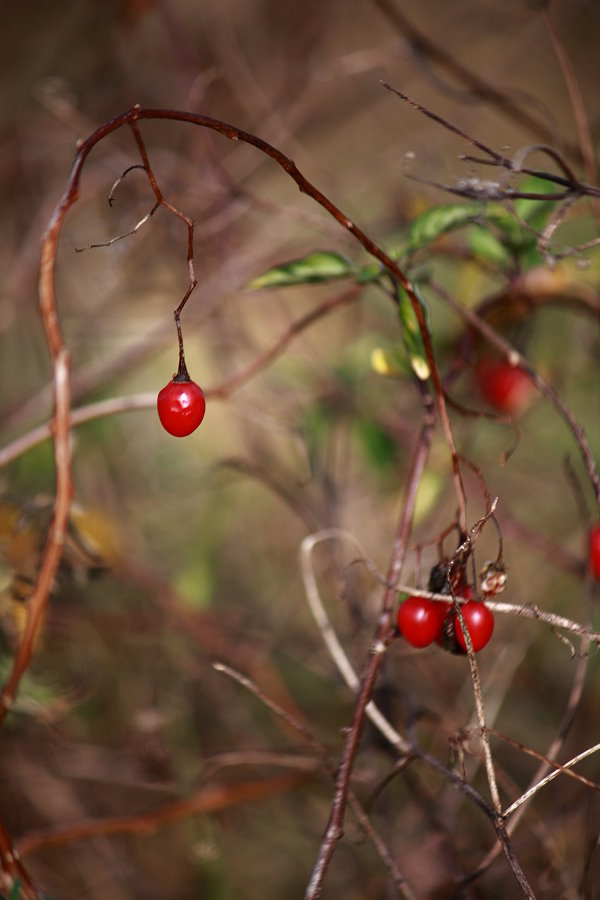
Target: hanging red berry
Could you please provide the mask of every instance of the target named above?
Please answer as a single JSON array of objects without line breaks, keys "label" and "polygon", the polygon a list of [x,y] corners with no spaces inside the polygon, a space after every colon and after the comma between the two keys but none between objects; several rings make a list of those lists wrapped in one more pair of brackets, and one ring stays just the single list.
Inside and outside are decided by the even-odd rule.
[{"label": "hanging red berry", "polygon": [[158,393],[157,406],[159,418],[166,431],[173,436],[182,437],[189,435],[198,427],[204,418],[206,405],[204,395],[200,387],[194,382],[188,379],[183,381],[177,375]]}]

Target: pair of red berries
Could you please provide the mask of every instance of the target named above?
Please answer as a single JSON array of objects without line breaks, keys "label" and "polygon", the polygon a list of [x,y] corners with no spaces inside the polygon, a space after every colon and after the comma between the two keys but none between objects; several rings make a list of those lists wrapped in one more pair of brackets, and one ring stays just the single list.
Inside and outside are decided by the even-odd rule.
[{"label": "pair of red berries", "polygon": [[[438,602],[424,597],[410,596],[399,607],[397,618],[398,631],[411,646],[423,648],[436,641],[444,646],[457,652],[467,652],[466,643],[458,616],[450,603]],[[490,640],[494,627],[494,615],[482,601],[467,600],[460,606],[471,640],[475,653],[484,648]]]},{"label": "pair of red berries", "polygon": [[157,399],[157,409],[160,421],[167,432],[175,437],[185,437],[192,433],[200,424],[204,418],[206,406],[205,398],[202,389],[185,373],[176,373],[173,378],[159,393]]}]

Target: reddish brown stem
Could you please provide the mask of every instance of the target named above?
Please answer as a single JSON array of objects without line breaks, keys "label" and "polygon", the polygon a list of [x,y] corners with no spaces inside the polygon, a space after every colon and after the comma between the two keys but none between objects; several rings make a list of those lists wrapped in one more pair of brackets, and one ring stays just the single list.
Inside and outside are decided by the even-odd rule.
[{"label": "reddish brown stem", "polygon": [[337,778],[329,819],[312,875],[305,894],[305,900],[315,900],[320,896],[327,870],[342,834],[351,776],[365,720],[365,710],[371,699],[392,626],[392,614],[396,591],[394,586],[398,580],[404,561],[410,533],[418,485],[428,457],[435,421],[430,397],[423,387],[424,418],[407,485],[404,503],[399,522],[387,576],[387,587],[384,594],[381,611],[370,654],[361,679],[361,686],[355,705],[351,724],[348,730]]}]

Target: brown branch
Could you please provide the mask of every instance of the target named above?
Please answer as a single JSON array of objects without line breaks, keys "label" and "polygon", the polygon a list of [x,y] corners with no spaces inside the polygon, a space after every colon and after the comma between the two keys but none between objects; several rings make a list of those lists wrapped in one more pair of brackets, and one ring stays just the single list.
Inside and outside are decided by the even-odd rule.
[{"label": "brown branch", "polygon": [[290,325],[275,342],[245,368],[221,384],[205,391],[206,396],[218,399],[226,399],[236,389],[244,384],[282,353],[296,336],[315,322],[340,307],[357,301],[362,294],[363,288],[359,285],[352,285],[348,290],[327,300]]},{"label": "brown branch", "polygon": [[511,738],[489,727],[488,729],[489,734],[495,736],[512,747],[519,750],[523,753],[534,758],[543,763],[547,767],[573,779],[596,791],[600,791],[600,783],[591,780],[570,769],[568,765],[564,765],[540,753],[525,745],[521,742]]},{"label": "brown branch", "polygon": [[[589,627],[579,626],[581,637],[581,646],[566,708],[556,736],[552,741],[546,755],[550,758],[555,758],[559,753],[574,720],[583,692],[585,676],[587,670],[589,657],[588,650],[591,641],[600,637],[591,633]],[[498,854],[500,848],[497,843],[486,855],[473,874],[473,878],[477,877],[490,866]],[[528,803],[523,803],[515,812],[507,826],[507,834],[512,834],[519,824],[528,807]],[[529,788],[533,788],[549,771],[549,764],[544,762],[538,768],[530,782]],[[543,618],[536,606],[531,612],[535,618]],[[567,627],[561,623],[557,627]],[[518,612],[517,614],[530,614]]]},{"label": "brown branch", "polygon": [[310,881],[305,894],[305,900],[315,900],[320,896],[327,870],[338,842],[343,834],[343,825],[350,781],[365,720],[366,708],[370,702],[392,627],[392,615],[396,594],[394,587],[403,566],[409,539],[418,485],[428,457],[435,421],[430,396],[422,385],[424,418],[406,486],[403,507],[400,517],[387,574],[388,586],[384,593],[381,610],[369,657],[364,669],[351,723],[348,729],[338,772],[329,819]]},{"label": "brown branch", "polygon": [[19,840],[16,845],[21,856],[29,855],[42,849],[68,844],[101,836],[120,834],[146,834],[170,823],[190,816],[217,812],[249,802],[253,802],[297,787],[307,779],[307,773],[295,773],[271,778],[246,781],[229,786],[215,785],[204,787],[192,796],[163,806],[158,809],[135,816],[115,817],[88,820],[68,826],[43,830],[27,835]]},{"label": "brown branch", "polygon": [[49,598],[50,590],[60,561],[68,523],[70,506],[73,490],[71,474],[69,368],[69,355],[63,343],[54,296],[53,276],[60,219],[54,218],[44,240],[40,281],[40,303],[46,337],[53,361],[54,413],[51,426],[53,431],[56,481],[56,492],[53,516],[35,584],[27,604],[27,617],[24,630],[13,660],[12,669],[0,695],[0,725],[13,704],[20,682],[32,659],[37,636]]},{"label": "brown branch", "polygon": [[[543,122],[531,115],[529,108],[520,104],[505,92],[483,79],[476,73],[469,69],[442,47],[434,42],[424,33],[418,30],[403,14],[393,0],[373,0],[374,4],[379,8],[401,34],[406,37],[417,52],[432,60],[467,87],[475,96],[493,105],[509,118],[523,126],[530,132],[549,142],[554,141],[555,135]],[[576,144],[568,142],[566,146],[569,156],[579,160],[581,154],[580,148]]]},{"label": "brown branch", "polygon": [[[553,46],[554,51],[562,71],[569,95],[577,130],[580,151],[587,180],[595,183],[598,176],[590,127],[580,87],[572,64],[558,33],[554,19],[548,7],[542,9],[542,16]],[[597,202],[594,202],[594,209],[597,219],[600,212],[600,208]]]},{"label": "brown branch", "polygon": [[[295,716],[283,708],[260,689],[257,684],[236,670],[222,663],[214,663],[215,670],[226,675],[248,690],[262,703],[289,726],[299,733],[308,744],[317,757],[321,759],[330,776],[335,779],[337,773],[336,766],[325,748],[314,736],[304,723]],[[414,900],[413,892],[400,872],[388,849],[372,825],[369,818],[352,790],[348,790],[348,801],[359,824],[371,841],[390,873],[397,889],[407,900]]]},{"label": "brown branch", "polygon": [[[500,167],[512,172],[527,174],[566,188],[562,192],[545,194],[504,187],[497,182],[471,178],[464,179],[454,186],[417,178],[418,180],[458,195],[478,200],[527,199],[539,199],[547,201],[568,199],[572,194],[581,196],[600,197],[600,187],[580,182],[568,164],[558,152],[546,144],[535,144],[518,150],[513,159],[506,157],[435,112],[430,110],[402,91],[381,80],[381,85],[412,107],[444,128],[485,153],[487,158],[476,157],[466,154],[461,156],[461,160],[483,165]],[[546,171],[532,168],[524,165],[526,157],[535,152],[541,152],[549,156],[563,172],[563,176]]]},{"label": "brown branch", "polygon": [[[5,892],[10,895],[16,883],[20,884],[20,892],[19,897],[23,900],[43,900],[43,892],[37,888],[21,861],[19,853],[12,845],[4,826],[0,823],[0,891]],[[4,897],[4,893],[0,894]]]},{"label": "brown branch", "polygon": [[[415,756],[432,768],[446,776],[454,786],[465,793],[485,814],[490,820],[495,828],[499,843],[504,852],[510,867],[524,894],[530,900],[535,900],[535,894],[528,881],[514,852],[511,841],[502,817],[490,805],[473,787],[458,774],[445,766],[435,757],[415,746],[413,750]],[[472,875],[464,882],[474,880]]]}]

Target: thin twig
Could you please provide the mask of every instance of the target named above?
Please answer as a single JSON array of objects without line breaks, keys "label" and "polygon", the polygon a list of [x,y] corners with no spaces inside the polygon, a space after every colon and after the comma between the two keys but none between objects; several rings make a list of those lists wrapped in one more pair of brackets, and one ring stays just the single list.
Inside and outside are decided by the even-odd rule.
[{"label": "thin twig", "polygon": [[242,782],[230,786],[222,785],[212,785],[201,788],[195,795],[162,806],[155,810],[138,815],[100,818],[87,820],[59,828],[53,828],[28,834],[16,843],[21,856],[29,855],[41,849],[68,844],[101,836],[119,834],[147,834],[159,827],[195,815],[200,815],[238,806],[243,803],[255,801],[296,788],[307,779],[307,772],[296,773]]},{"label": "thin twig", "polygon": [[[392,586],[384,591],[381,611],[370,653],[361,678],[359,691],[351,723],[348,729],[338,773],[329,819],[313,871],[305,895],[305,900],[315,900],[320,896],[327,870],[338,842],[343,834],[343,824],[350,780],[365,720],[366,710],[371,698],[390,634],[393,610],[396,593]],[[435,419],[430,397],[424,385],[421,385],[424,417],[405,491],[403,507],[401,512],[387,575],[388,584],[393,585],[398,578],[403,566],[411,528],[418,486],[428,457]]]},{"label": "thin twig", "polygon": [[[215,670],[226,675],[249,691],[262,703],[289,726],[295,730],[301,735],[324,765],[331,777],[336,778],[336,766],[325,748],[314,736],[304,723],[291,713],[284,709],[263,691],[249,678],[231,667],[219,662],[214,664]],[[372,825],[369,818],[356,797],[353,791],[349,790],[348,795],[348,801],[360,825],[374,845],[378,853],[390,871],[395,885],[406,900],[412,900],[414,894],[399,870],[388,849]]]},{"label": "thin twig", "polygon": [[[552,760],[558,755],[574,720],[576,711],[581,700],[589,657],[588,651],[592,635],[586,633],[582,627],[582,640],[566,709],[557,733],[545,755]],[[471,877],[476,878],[488,868],[497,856],[500,848],[498,842],[486,855]],[[510,836],[518,826],[527,809],[527,803],[522,803],[515,812],[507,826],[507,831]],[[541,764],[531,780],[530,787],[534,786],[549,770],[550,766],[546,763]],[[540,611],[534,608],[536,619]]]},{"label": "thin twig", "polygon": [[[503,814],[507,819],[524,803],[536,794],[540,789],[563,773],[563,770],[568,769],[582,760],[592,755],[600,750],[600,743],[599,742],[576,756],[553,771],[530,788],[505,810]],[[600,789],[597,785],[595,789]]]},{"label": "thin twig", "polygon": [[[590,127],[583,99],[575,71],[557,30],[555,22],[548,6],[542,8],[542,16],[565,80],[575,121],[581,154],[587,180],[593,183],[597,181],[597,170],[594,149]],[[599,213],[599,205],[595,201],[593,205],[597,218]]]},{"label": "thin twig", "polygon": [[[341,644],[330,622],[321,600],[312,562],[312,552],[319,543],[331,540],[337,540],[351,543],[364,559],[364,553],[357,539],[351,533],[333,528],[322,530],[303,539],[300,550],[300,561],[304,589],[309,607],[331,658],[350,689],[356,694],[360,687],[360,681]],[[392,726],[373,701],[367,704],[365,712],[373,724],[395,749],[402,753],[410,753],[410,745]]]},{"label": "thin twig", "polygon": [[515,854],[506,828],[503,819],[476,790],[457,773],[446,767],[434,756],[417,747],[413,747],[413,753],[430,767],[446,776],[453,785],[461,790],[483,811],[493,824],[498,838],[499,844],[502,848],[509,863],[510,867],[524,894],[530,900],[536,900],[535,894],[528,881]]},{"label": "thin twig", "polygon": [[[476,96],[493,105],[512,120],[517,122],[534,134],[541,136],[546,141],[553,141],[556,137],[546,124],[531,114],[530,105],[521,105],[515,99],[492,83],[486,81],[475,71],[469,69],[443,47],[433,42],[427,33],[419,30],[407,19],[397,5],[390,0],[373,0],[374,4],[384,13],[401,34],[405,36],[417,52],[432,60],[461,82]],[[568,143],[567,147],[570,156],[580,157],[580,149],[576,144]]]},{"label": "thin twig", "polygon": [[107,248],[128,237],[133,236],[151,219],[161,204],[157,202],[153,206],[149,212],[139,220],[133,228],[104,242],[95,243],[91,243],[82,248],[75,248],[76,252],[80,253],[92,249]]},{"label": "thin twig", "polygon": [[493,729],[488,727],[489,734],[497,737],[510,746],[519,750],[525,754],[532,757],[543,763],[547,766],[568,777],[596,791],[600,791],[600,783],[591,780],[568,768],[566,764],[562,764],[536,751],[520,742],[513,739]]},{"label": "thin twig", "polygon": [[[566,190],[555,195],[523,191],[510,188],[502,189],[501,185],[495,182],[482,182],[478,179],[465,179],[462,185],[450,186],[433,184],[453,193],[478,199],[488,199],[517,198],[530,199],[561,200],[573,193],[583,196],[600,197],[600,187],[582,182],[576,178],[568,163],[550,146],[539,144],[527,147],[517,153],[514,159],[510,159],[461,129],[438,114],[430,110],[402,91],[381,80],[382,86],[396,95],[418,111],[444,128],[485,153],[487,158],[474,157],[470,155],[462,155],[462,159],[476,164],[500,167],[512,172],[527,174],[548,182],[562,186]],[[563,176],[541,170],[523,166],[523,158],[535,151],[541,151],[552,157],[563,171]]]}]

